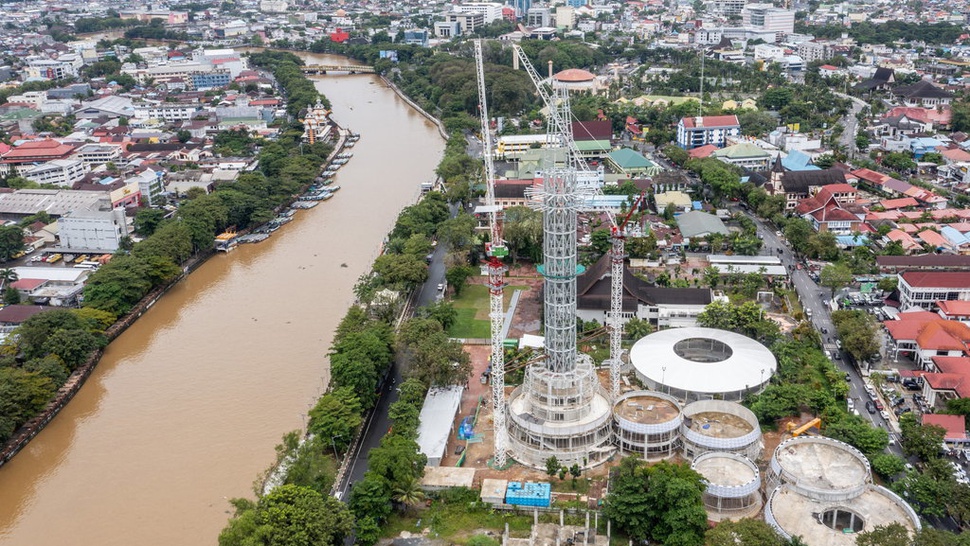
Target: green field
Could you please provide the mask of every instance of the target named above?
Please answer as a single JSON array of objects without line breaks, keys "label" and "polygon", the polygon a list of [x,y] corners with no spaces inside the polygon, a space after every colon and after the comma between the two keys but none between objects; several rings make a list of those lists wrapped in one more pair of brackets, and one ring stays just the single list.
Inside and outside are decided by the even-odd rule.
[{"label": "green field", "polygon": [[[450,337],[459,338],[490,338],[489,305],[488,287],[476,284],[474,285],[466,285],[460,297],[454,298],[451,302],[457,313],[457,318],[455,323],[447,332]],[[507,286],[504,291],[504,303],[506,311],[515,289],[526,290],[527,286]]]}]

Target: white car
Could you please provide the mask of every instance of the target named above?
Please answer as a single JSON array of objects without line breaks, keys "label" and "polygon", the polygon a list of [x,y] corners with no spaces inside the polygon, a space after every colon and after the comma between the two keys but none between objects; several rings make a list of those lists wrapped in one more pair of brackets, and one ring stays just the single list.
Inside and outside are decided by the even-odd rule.
[{"label": "white car", "polygon": [[890,419],[890,417],[889,413],[885,410],[881,410],[880,413],[881,416],[884,420],[889,421]]},{"label": "white car", "polygon": [[437,289],[439,292],[444,291],[445,287],[444,283],[440,283],[437,285]]},{"label": "white car", "polygon": [[850,411],[854,409],[854,401],[850,398],[848,399],[847,400],[847,407]]}]

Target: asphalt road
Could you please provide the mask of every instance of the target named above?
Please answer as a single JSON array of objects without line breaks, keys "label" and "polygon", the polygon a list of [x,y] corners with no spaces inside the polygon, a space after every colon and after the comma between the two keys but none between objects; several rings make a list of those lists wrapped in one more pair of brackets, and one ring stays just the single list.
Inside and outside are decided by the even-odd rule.
[{"label": "asphalt road", "polygon": [[[831,299],[831,289],[821,287],[812,280],[807,270],[796,268],[799,261],[783,238],[776,235],[776,227],[765,222],[745,211],[741,211],[753,220],[758,227],[759,234],[769,252],[781,258],[786,267],[793,266],[789,274],[803,309],[811,312],[811,322],[822,337],[824,349],[834,356],[838,354],[843,357],[832,360],[837,368],[844,373],[849,374],[849,398],[853,400],[855,408],[863,418],[871,422],[873,426],[887,430],[894,441],[888,448],[892,453],[902,456],[896,425],[888,423],[879,413],[869,414],[864,403],[870,399],[865,389],[865,383],[859,371],[848,362],[836,345],[835,325],[832,321],[830,309],[828,305]],[[776,253],[778,248],[782,249],[782,253]],[[822,333],[826,329],[828,334]]]},{"label": "asphalt road", "polygon": [[855,139],[857,135],[858,121],[856,116],[867,104],[863,101],[857,98],[847,95],[839,93],[835,93],[838,97],[849,99],[853,102],[849,113],[843,119],[842,123],[844,127],[844,132],[840,135],[839,142],[850,156],[855,156],[856,152]]},{"label": "asphalt road", "polygon": [[[396,387],[402,380],[402,365],[394,361],[390,372],[381,386],[379,399],[377,404],[367,417],[363,436],[356,449],[351,455],[350,466],[337,490],[342,501],[349,501],[349,491],[354,483],[362,479],[368,468],[368,455],[370,450],[380,445],[381,440],[391,427],[391,421],[388,416],[389,406],[398,400],[399,394]],[[419,288],[414,304],[415,308],[425,306],[438,300],[443,293],[437,289],[439,283],[445,283],[445,274],[444,257],[446,252],[443,245],[436,245],[429,268],[428,280]],[[451,217],[457,216],[457,206],[451,205]]]}]

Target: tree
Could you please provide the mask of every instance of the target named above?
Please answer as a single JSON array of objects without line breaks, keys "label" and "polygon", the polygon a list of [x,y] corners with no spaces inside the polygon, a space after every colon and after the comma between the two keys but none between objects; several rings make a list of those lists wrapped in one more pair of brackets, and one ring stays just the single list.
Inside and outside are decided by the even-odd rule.
[{"label": "tree", "polygon": [[894,522],[887,525],[881,526],[877,526],[873,529],[862,533],[856,537],[856,546],[911,546],[912,542],[908,529],[899,523]]},{"label": "tree", "polygon": [[341,387],[327,393],[320,397],[316,405],[309,412],[310,419],[308,429],[339,451],[345,451],[349,445],[362,421],[362,404],[353,390],[349,387]]},{"label": "tree", "polygon": [[372,516],[367,515],[360,517],[356,517],[355,532],[356,543],[365,546],[372,546],[380,540],[381,536],[381,528]]},{"label": "tree", "polygon": [[778,535],[772,527],[763,521],[754,519],[742,519],[737,521],[725,520],[706,532],[703,546],[739,546],[743,545],[762,546],[787,546],[787,542]]},{"label": "tree", "polygon": [[515,206],[505,209],[503,220],[503,235],[512,255],[514,264],[519,257],[526,256],[534,260],[541,258],[541,248],[543,228],[542,223],[542,216],[540,212],[524,206]]},{"label": "tree", "polygon": [[866,360],[879,351],[879,337],[877,324],[870,314],[860,310],[840,310],[832,313],[832,318],[836,327],[837,333],[842,342],[843,349],[850,353],[856,360]]},{"label": "tree", "polygon": [[379,447],[372,449],[369,455],[370,471],[385,479],[391,490],[404,487],[413,480],[421,477],[427,460],[426,456],[420,453],[417,443],[413,440],[396,434],[391,434],[383,438]]},{"label": "tree", "polygon": [[25,246],[23,229],[17,226],[0,226],[0,261],[6,262],[19,253],[24,251]]},{"label": "tree", "polygon": [[925,461],[939,458],[945,435],[945,429],[935,425],[922,425],[910,414],[905,414],[900,419],[902,438],[901,445],[905,454],[916,456]]},{"label": "tree", "polygon": [[0,442],[4,442],[11,437],[18,428],[43,409],[53,396],[57,388],[50,377],[23,369],[6,366],[0,366]]},{"label": "tree", "polygon": [[309,488],[291,485],[281,485],[263,497],[254,506],[250,501],[234,502],[237,508],[236,514],[219,536],[219,546],[247,546],[255,544],[264,544],[278,546],[325,546],[342,544],[345,536],[349,534],[353,526],[353,518],[346,506],[331,496],[326,497]]},{"label": "tree", "polygon": [[477,222],[474,217],[469,214],[462,213],[455,217],[447,219],[438,226],[437,233],[440,241],[456,251],[467,251],[475,241],[475,230]]},{"label": "tree", "polygon": [[472,267],[465,265],[457,265],[446,269],[445,278],[448,284],[454,291],[456,296],[460,296],[466,285],[467,279],[473,275],[475,271]]},{"label": "tree", "polygon": [[373,266],[374,271],[386,285],[407,290],[418,285],[427,279],[428,271],[427,265],[421,259],[411,255],[391,254],[384,254],[376,259]]},{"label": "tree", "polygon": [[392,497],[394,501],[404,506],[406,512],[424,500],[425,496],[420,484],[420,477],[415,477],[410,480],[393,489]]},{"label": "tree", "polygon": [[554,456],[551,456],[545,460],[546,470],[547,474],[551,477],[556,475],[558,473],[560,466],[558,459]]},{"label": "tree", "polygon": [[153,234],[166,215],[164,210],[151,208],[142,208],[137,211],[134,220],[134,230],[140,235],[147,237]]},{"label": "tree", "polygon": [[784,234],[793,248],[796,252],[805,253],[807,249],[809,239],[814,231],[810,224],[805,220],[801,218],[796,218],[786,222],[784,229]]},{"label": "tree", "polygon": [[686,465],[664,461],[648,467],[640,460],[634,457],[623,458],[611,481],[610,492],[605,499],[604,514],[614,522],[620,530],[636,540],[649,540],[672,546],[690,546],[700,544],[707,526],[707,519],[702,500],[702,494],[705,488],[702,477]]},{"label": "tree", "polygon": [[653,327],[649,321],[645,319],[641,319],[637,317],[631,317],[623,327],[626,339],[637,340],[648,335],[653,332]]},{"label": "tree", "polygon": [[444,301],[430,303],[422,307],[418,308],[418,317],[427,318],[438,321],[442,328],[446,330],[452,326],[458,318],[458,312],[450,302]]},{"label": "tree", "polygon": [[888,478],[899,474],[905,470],[905,460],[895,455],[883,453],[880,453],[871,458],[871,466],[876,473],[885,478]]},{"label": "tree", "polygon": [[820,284],[831,289],[833,299],[835,296],[835,292],[839,289],[847,285],[852,281],[853,277],[852,272],[843,264],[837,263],[824,266],[820,273]]},{"label": "tree", "polygon": [[382,523],[392,512],[391,495],[391,490],[385,479],[373,472],[368,470],[363,479],[353,484],[349,506],[351,510],[358,519],[366,517],[372,518],[378,524]]}]

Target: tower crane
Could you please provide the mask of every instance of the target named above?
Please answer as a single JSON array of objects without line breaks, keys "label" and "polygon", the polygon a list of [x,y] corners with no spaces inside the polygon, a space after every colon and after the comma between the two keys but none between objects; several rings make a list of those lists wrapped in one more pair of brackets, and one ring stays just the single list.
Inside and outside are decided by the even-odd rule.
[{"label": "tower crane", "polygon": [[[615,398],[619,396],[623,326],[622,317],[623,263],[625,253],[626,225],[637,206],[645,198],[642,193],[622,223],[618,225],[613,214],[608,212],[611,225],[611,303],[607,324],[609,330],[610,356],[609,361],[611,389],[611,395]],[[514,58],[528,73],[537,91],[549,111],[550,131],[558,135],[569,156],[568,164],[578,170],[585,171],[589,170],[573,138],[568,89],[555,90],[552,95],[546,90],[539,75],[531,63],[523,49],[517,44],[513,44]]]},{"label": "tower crane", "polygon": [[485,246],[487,261],[488,281],[490,309],[489,313],[491,341],[491,374],[493,409],[494,443],[495,452],[493,462],[496,468],[503,468],[507,462],[508,441],[507,436],[505,398],[503,330],[504,314],[503,304],[504,274],[507,270],[502,260],[509,253],[502,237],[498,207],[495,202],[494,185],[494,169],[484,75],[484,66],[481,40],[475,40],[474,44],[479,100],[479,109],[483,146],[484,174],[486,190],[485,198],[490,234],[490,239]]}]

